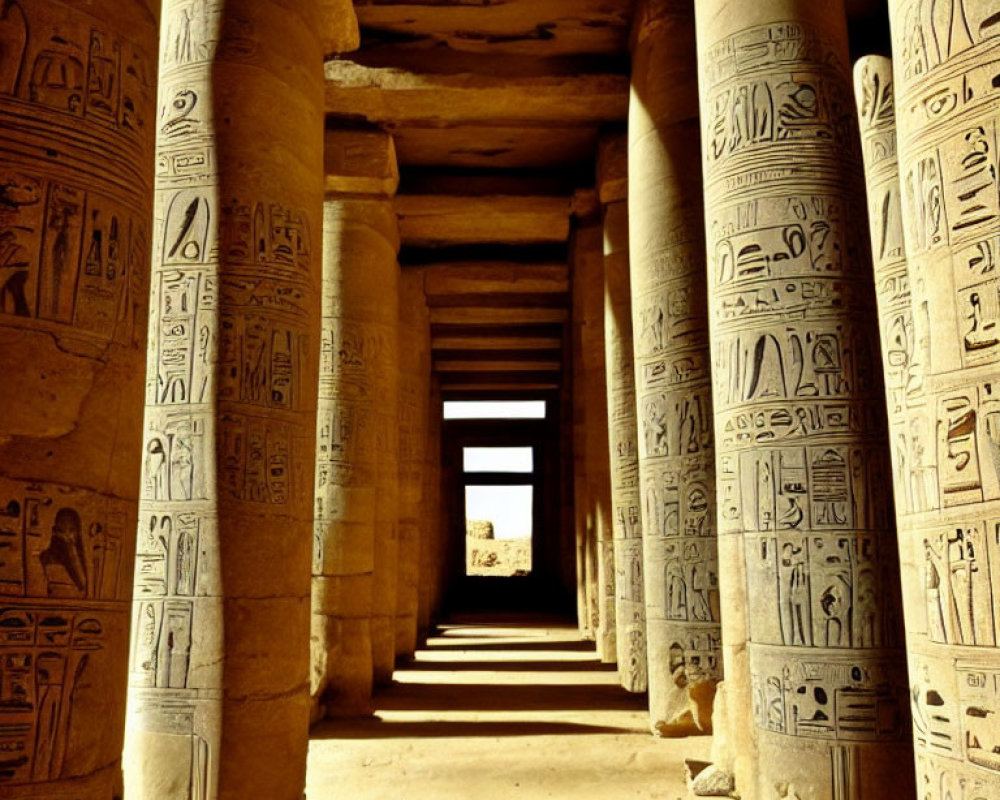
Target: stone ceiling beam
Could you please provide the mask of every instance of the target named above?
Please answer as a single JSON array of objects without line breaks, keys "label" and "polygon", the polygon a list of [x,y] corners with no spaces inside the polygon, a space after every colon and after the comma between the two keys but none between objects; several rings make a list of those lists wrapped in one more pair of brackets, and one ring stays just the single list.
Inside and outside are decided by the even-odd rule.
[{"label": "stone ceiling beam", "polygon": [[478,263],[474,262],[424,266],[425,282],[425,291],[428,295],[546,293],[566,293],[569,289],[569,271],[567,265],[530,265],[500,262],[488,263]]},{"label": "stone ceiling beam", "polygon": [[512,244],[528,244],[566,241],[569,233],[569,204],[567,198],[530,196],[497,196],[479,197],[424,195],[399,195],[395,203],[404,245],[419,246],[442,246],[497,242]]},{"label": "stone ceiling beam", "polygon": [[364,119],[376,123],[403,125],[423,124],[443,127],[450,123],[559,123],[566,125],[622,121],[628,116],[628,80],[624,75],[601,74],[512,78],[486,74],[433,75],[369,67],[345,59],[326,62],[326,109],[329,114]]},{"label": "stone ceiling beam", "polygon": [[442,324],[465,325],[471,324],[488,325],[531,325],[549,323],[564,323],[569,316],[565,308],[517,308],[447,307],[445,308],[431,308],[430,313],[432,324]]},{"label": "stone ceiling beam", "polygon": [[490,336],[485,333],[480,336],[451,336],[444,334],[432,337],[432,349],[437,350],[448,350],[507,351],[522,350],[527,351],[554,350],[562,347],[562,338],[499,336]]},{"label": "stone ceiling beam", "polygon": [[366,39],[386,38],[396,42],[410,42],[414,45],[477,53],[500,53],[524,56],[547,56],[584,53],[605,55],[621,53],[627,45],[632,0],[506,0],[502,2],[470,2],[466,0],[445,0],[387,3],[382,0],[355,0],[355,5]]}]

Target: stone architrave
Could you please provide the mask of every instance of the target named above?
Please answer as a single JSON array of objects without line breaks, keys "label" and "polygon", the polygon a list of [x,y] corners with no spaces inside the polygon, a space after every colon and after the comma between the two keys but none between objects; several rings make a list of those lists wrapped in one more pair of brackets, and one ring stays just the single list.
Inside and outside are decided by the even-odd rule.
[{"label": "stone architrave", "polygon": [[[646,623],[643,593],[642,549],[635,393],[628,249],[628,225],[627,188],[623,179],[620,194],[605,194],[604,187],[612,184],[602,180],[602,201],[604,205],[604,289],[605,358],[607,373],[612,516],[616,595],[615,606],[618,674],[623,687],[631,692],[644,692],[647,688]],[[623,156],[620,160],[620,172],[628,172]]]},{"label": "stone architrave", "polygon": [[864,196],[842,2],[697,0],[703,166],[712,341],[719,531],[727,689],[738,782],[743,797],[823,800],[914,795],[909,779],[908,704],[899,610],[897,556],[886,477],[889,473],[871,277],[862,205]]},{"label": "stone architrave", "polygon": [[1000,797],[1000,582],[1000,388],[997,381],[1000,358],[1000,287],[995,268],[1000,249],[1000,191],[998,185],[997,63],[1000,58],[1000,17],[996,3],[985,0],[949,0],[906,2],[890,1],[900,194],[910,295],[911,328],[900,359],[906,359],[905,427],[893,439],[900,460],[895,489],[901,496],[900,544],[918,794],[923,799]]},{"label": "stone architrave", "polygon": [[125,719],[129,617],[142,440],[142,402],[152,218],[159,4],[150,0],[97,0],[86,4],[39,0],[6,0],[0,4],[0,375],[0,642],[0,796],[13,800],[102,800],[119,795]]},{"label": "stone architrave", "polygon": [[[387,459],[395,460],[387,446],[389,425],[396,426],[398,298],[398,229],[390,196],[329,194],[324,207],[324,285],[317,456],[316,541],[313,569],[313,694],[327,716],[357,715],[369,709],[373,680],[391,676],[395,655],[395,584],[392,588],[392,608],[376,596],[386,588],[384,579],[376,588],[376,577],[385,543],[381,541],[387,514],[377,509],[386,499],[383,493]],[[389,135],[381,135],[391,149]]]},{"label": "stone architrave", "polygon": [[396,656],[405,658],[413,656],[417,645],[420,584],[427,578],[422,573],[421,550],[426,548],[422,541],[426,533],[426,499],[424,495],[424,473],[427,467],[428,418],[430,399],[431,356],[429,311],[424,290],[424,275],[418,267],[402,270],[400,281],[399,334],[399,540],[396,629]]},{"label": "stone architrave", "polygon": [[639,4],[634,24],[632,91],[629,114],[629,224],[633,336],[646,612],[650,725],[660,735],[709,730],[715,685],[721,678],[720,623],[715,506],[714,459],[700,162],[698,146],[696,61],[692,2],[647,1]]},{"label": "stone architrave", "polygon": [[165,0],[161,48],[153,266],[142,487],[137,544],[126,757],[126,797],[138,800],[244,800],[249,797],[301,800],[304,785],[309,707],[309,583],[318,351],[322,186],[323,79],[318,0]]},{"label": "stone architrave", "polygon": [[576,383],[575,391],[582,393],[585,424],[583,433],[587,544],[585,555],[588,596],[592,630],[601,661],[612,664],[617,658],[615,621],[614,550],[611,520],[611,496],[604,338],[604,284],[603,227],[598,220],[580,222],[574,236],[573,259],[573,290],[579,313],[579,346],[582,356],[582,379]]}]

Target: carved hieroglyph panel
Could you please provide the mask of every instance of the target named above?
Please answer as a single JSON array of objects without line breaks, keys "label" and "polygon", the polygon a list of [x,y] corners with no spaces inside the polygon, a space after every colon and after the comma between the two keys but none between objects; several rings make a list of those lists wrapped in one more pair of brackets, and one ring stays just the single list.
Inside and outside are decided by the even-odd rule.
[{"label": "carved hieroglyph panel", "polygon": [[849,800],[883,794],[890,785],[908,794],[899,766],[908,762],[906,668],[902,650],[896,542],[891,520],[884,418],[863,215],[853,211],[864,200],[842,4],[829,2],[816,7],[774,0],[748,6],[720,0],[698,3],[702,125],[718,474],[720,537],[741,537],[746,586],[728,588],[745,607],[756,764],[756,797]]},{"label": "carved hieroglyph panel", "polygon": [[647,690],[646,624],[643,579],[641,501],[638,458],[638,428],[636,414],[628,249],[628,212],[626,200],[606,205],[604,216],[605,356],[607,371],[607,382],[615,588],[616,637],[618,672],[622,684],[628,691],[641,692]]},{"label": "carved hieroglyph panel", "polygon": [[106,800],[119,782],[126,702],[128,615],[139,485],[136,468],[141,447],[141,401],[148,294],[158,17],[156,4],[139,0],[102,0],[84,5],[43,0],[6,0],[0,4],[0,376],[0,691],[0,793],[3,797]]},{"label": "carved hieroglyph panel", "polygon": [[[898,422],[894,436],[903,580],[919,794],[931,800],[960,797],[976,800],[1000,795],[1000,750],[998,642],[998,570],[1000,563],[1000,457],[996,371],[1000,355],[1000,290],[995,269],[1000,230],[1000,196],[997,179],[996,99],[1000,76],[1000,16],[994,3],[974,0],[891,2],[900,206],[907,264],[901,323],[910,322],[910,335],[900,343],[891,338],[885,344],[900,352],[894,358],[908,373],[889,405]],[[891,117],[882,127],[891,130]]]},{"label": "carved hieroglyph panel", "polygon": [[[241,794],[246,772],[219,750],[225,740],[247,758],[256,745],[246,717],[266,713],[274,741],[291,742],[295,726],[305,724],[308,626],[308,568],[311,534],[315,422],[321,209],[321,135],[311,129],[319,119],[320,56],[309,2],[292,13],[282,3],[209,0],[168,0],[164,3],[157,139],[155,218],[142,482],[132,634],[126,783],[128,796],[208,800]],[[295,794],[301,754],[289,743],[286,762],[253,770],[254,792],[276,797]],[[266,109],[256,97],[270,97]]]},{"label": "carved hieroglyph panel", "polygon": [[695,33],[693,4],[650,0],[638,10],[629,125],[629,161],[630,261],[640,503],[642,525],[651,727],[661,733],[710,728],[715,685],[722,677],[713,431],[700,164],[698,154]]}]

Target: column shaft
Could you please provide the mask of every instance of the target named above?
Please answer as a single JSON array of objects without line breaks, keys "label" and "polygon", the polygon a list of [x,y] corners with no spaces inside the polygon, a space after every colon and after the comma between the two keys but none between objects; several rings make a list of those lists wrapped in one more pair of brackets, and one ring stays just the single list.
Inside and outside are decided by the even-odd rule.
[{"label": "column shaft", "polygon": [[900,421],[906,426],[898,437],[900,512],[900,540],[918,790],[929,799],[1000,796],[1000,728],[995,720],[1000,707],[1000,584],[1000,442],[996,377],[1000,353],[1000,287],[995,270],[1000,222],[996,88],[1000,40],[996,3],[979,0],[948,0],[935,3],[895,1],[890,3],[900,191],[912,325],[898,357],[908,369]]},{"label": "column shaft", "polygon": [[604,354],[604,293],[603,226],[597,221],[581,223],[574,234],[573,291],[579,306],[579,345],[582,351],[583,380],[575,389],[583,394],[585,426],[582,443],[585,449],[584,479],[586,483],[587,545],[585,553],[589,607],[597,649],[602,661],[612,664],[617,658],[615,627],[614,551],[611,518],[611,502],[606,381]]},{"label": "column shaft", "polygon": [[739,788],[748,797],[807,797],[813,800],[909,795],[905,663],[900,646],[897,557],[885,477],[888,471],[881,382],[877,373],[875,316],[862,208],[861,166],[850,85],[845,16],[842,2],[697,0],[706,232],[708,241],[719,519],[724,608],[738,625],[727,625],[727,700],[733,710]]},{"label": "column shaft", "polygon": [[605,330],[612,514],[616,596],[615,603],[618,672],[623,687],[634,692],[647,691],[646,622],[643,584],[641,506],[639,482],[637,427],[628,248],[628,208],[625,198],[606,204],[604,216],[604,264]]},{"label": "column shaft", "polygon": [[650,0],[639,4],[634,25],[632,91],[629,115],[629,212],[632,309],[647,634],[650,723],[655,732],[668,735],[710,729],[715,686],[721,677],[720,614],[715,507],[715,475],[705,278],[705,260],[697,119],[698,109],[693,4]]},{"label": "column shaft", "polygon": [[427,548],[423,541],[427,532],[426,501],[424,494],[424,473],[427,468],[427,456],[431,361],[429,313],[424,292],[423,272],[415,268],[402,271],[400,283],[399,363],[400,367],[399,460],[399,561],[396,627],[396,656],[411,657],[417,645],[417,626],[420,586],[427,578],[422,569],[421,552]]},{"label": "column shaft", "polygon": [[158,3],[141,0],[99,0],[86,4],[48,0],[6,0],[0,4],[0,375],[0,510],[0,768],[0,796],[22,800],[105,800],[120,793],[127,678],[128,623],[137,511],[153,189]]},{"label": "column shaft", "polygon": [[373,642],[374,586],[379,530],[378,514],[384,455],[379,436],[396,412],[388,401],[395,376],[396,303],[384,294],[398,279],[397,253],[399,242],[395,215],[389,197],[329,197],[325,203],[323,319],[317,447],[316,550],[313,571],[313,694],[327,716],[354,715],[369,711],[375,667]]},{"label": "column shaft", "polygon": [[318,3],[271,0],[167,0],[164,4],[152,297],[143,489],[137,550],[126,784],[129,798],[301,799],[304,786],[308,720],[309,571],[312,513],[321,238],[323,89]]}]

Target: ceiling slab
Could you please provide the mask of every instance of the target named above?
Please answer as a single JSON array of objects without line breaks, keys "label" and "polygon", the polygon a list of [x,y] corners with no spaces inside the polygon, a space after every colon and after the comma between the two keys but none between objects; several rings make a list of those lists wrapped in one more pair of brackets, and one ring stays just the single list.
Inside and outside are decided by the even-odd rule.
[{"label": "ceiling slab", "polygon": [[478,53],[494,52],[526,56],[574,54],[616,54],[626,49],[630,23],[632,0],[424,0],[420,2],[398,2],[394,0],[355,0],[356,11],[366,39],[387,39],[397,42],[408,42]]},{"label": "ceiling slab", "polygon": [[596,149],[599,132],[597,124],[581,124],[576,126],[554,125],[455,124],[444,126],[391,125],[400,163],[415,166],[444,166],[477,169],[516,168],[556,168],[591,160]]},{"label": "ceiling slab", "polygon": [[486,263],[478,262],[460,263],[423,266],[426,292],[429,297],[435,295],[545,293],[565,293],[569,291],[569,268],[560,264],[548,265],[532,265],[502,262]]},{"label": "ceiling slab", "polygon": [[628,76],[605,74],[512,78],[487,74],[432,75],[392,69],[363,66],[347,59],[326,61],[325,107],[328,114],[367,120],[374,123],[402,125],[420,123],[444,126],[448,123],[556,123],[567,126],[583,123],[622,121],[628,116]]},{"label": "ceiling slab", "polygon": [[403,245],[418,247],[450,246],[484,243],[531,244],[553,242],[564,242],[569,238],[570,208],[567,198],[536,196],[491,196],[399,195],[394,199]]},{"label": "ceiling slab", "polygon": [[431,324],[450,325],[529,325],[566,322],[568,318],[568,310],[561,308],[517,308],[495,307],[446,307],[429,309]]}]

